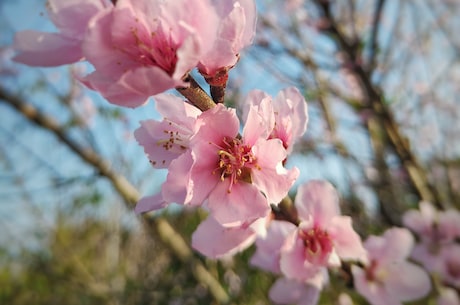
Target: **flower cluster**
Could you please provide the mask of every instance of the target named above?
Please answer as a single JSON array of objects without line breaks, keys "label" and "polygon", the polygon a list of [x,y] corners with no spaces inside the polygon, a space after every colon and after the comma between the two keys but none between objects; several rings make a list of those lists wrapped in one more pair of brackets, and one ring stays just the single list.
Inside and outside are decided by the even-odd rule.
[{"label": "flower cluster", "polygon": [[[142,122],[140,127],[135,133],[136,138],[143,147],[153,167],[169,169],[167,178],[159,194],[144,198],[137,204],[136,211],[141,212],[159,209],[173,202],[185,205],[202,206],[209,210],[211,218],[199,227],[194,237],[194,247],[209,256],[215,257],[227,254],[213,248],[223,248],[218,244],[225,239],[216,237],[214,242],[207,235],[205,244],[201,243],[200,231],[203,235],[213,230],[207,230],[206,227],[220,225],[220,231],[228,233],[243,229],[250,233],[250,227],[255,221],[268,217],[271,210],[269,204],[278,204],[287,194],[299,173],[298,168],[286,169],[282,164],[288,155],[283,140],[275,136],[277,132],[284,134],[292,129],[301,130],[295,137],[300,137],[305,130],[307,114],[305,100],[295,88],[289,88],[279,93],[276,111],[269,96],[265,96],[262,100],[256,99],[250,94],[248,100],[249,108],[242,133],[239,133],[240,123],[235,111],[220,104],[209,110],[201,112],[178,97],[166,94],[159,95],[155,97],[157,109],[165,118],[160,122],[152,120]],[[289,114],[294,108],[304,120],[289,125],[275,124],[284,120],[284,113]],[[229,243],[225,242],[227,247],[234,248]],[[280,99],[288,94],[290,98]]]},{"label": "flower cluster", "polygon": [[403,220],[404,224],[416,234],[419,240],[412,251],[411,256],[414,260],[420,263],[428,271],[433,274],[439,279],[440,283],[441,294],[440,300],[451,299],[453,303],[448,302],[444,304],[458,304],[460,300],[458,296],[451,289],[460,289],[460,214],[457,210],[449,209],[442,211],[436,210],[429,202],[421,202],[418,210],[411,210],[405,213]]},{"label": "flower cluster", "polygon": [[17,34],[14,46],[18,53],[14,60],[30,65],[39,66],[54,66],[71,63],[84,59],[93,65],[96,70],[82,79],[83,83],[90,88],[96,90],[110,102],[121,106],[134,107],[141,105],[151,96],[176,87],[187,87],[186,75],[196,66],[213,83],[218,78],[226,80],[228,70],[235,65],[241,49],[251,43],[255,30],[255,3],[251,0],[214,1],[210,0],[180,0],[174,1],[150,0],[118,0],[114,6],[109,0],[94,0],[70,1],[50,0],[48,6],[49,16],[59,30],[58,34],[33,31],[25,31]]},{"label": "flower cluster", "polygon": [[[429,203],[421,202],[419,211],[408,211],[403,218],[403,224],[419,236],[418,244],[407,228],[390,228],[380,236],[370,235],[364,243],[352,227],[352,217],[341,215],[338,192],[328,181],[313,180],[299,186],[293,204],[288,194],[299,175],[300,169],[285,167],[296,143],[306,132],[308,119],[307,104],[301,92],[293,87],[282,89],[275,98],[259,90],[249,91],[239,118],[236,110],[225,106],[223,102],[229,70],[237,64],[241,50],[252,42],[255,33],[256,13],[254,0],[180,0],[174,1],[152,0],[48,0],[49,15],[59,31],[55,33],[28,31],[18,33],[15,39],[16,61],[35,66],[54,66],[86,60],[94,66],[94,71],[80,79],[83,84],[98,92],[110,102],[124,107],[138,107],[153,95],[156,109],[163,119],[142,121],[134,134],[154,169],[167,169],[168,173],[159,193],[140,199],[135,208],[137,214],[163,209],[172,203],[192,207],[200,207],[209,213],[192,235],[192,247],[207,257],[216,258],[232,255],[255,243],[256,251],[251,261],[253,265],[281,276],[270,289],[269,296],[275,303],[313,305],[319,300],[321,291],[329,282],[329,271],[343,268],[357,292],[374,305],[396,305],[425,296],[432,288],[428,272],[440,279],[438,305],[459,304],[457,292],[460,288],[460,213],[454,210],[436,211]],[[189,75],[194,68],[209,85],[210,97]],[[341,294],[340,304],[351,304],[350,296]],[[164,92],[176,88],[185,98]],[[408,261],[409,257],[425,268]],[[201,103],[203,99],[209,99],[211,103]]]},{"label": "flower cluster", "polygon": [[314,180],[299,187],[295,202],[298,218],[294,223],[284,221],[272,220],[265,236],[260,238],[256,242],[257,250],[251,261],[253,265],[283,276],[275,283],[270,292],[270,297],[276,302],[282,304],[316,304],[322,287],[328,282],[327,268],[341,266],[341,260],[363,260],[366,254],[358,234],[353,230],[350,217],[340,215],[340,210],[337,192],[329,182]]}]

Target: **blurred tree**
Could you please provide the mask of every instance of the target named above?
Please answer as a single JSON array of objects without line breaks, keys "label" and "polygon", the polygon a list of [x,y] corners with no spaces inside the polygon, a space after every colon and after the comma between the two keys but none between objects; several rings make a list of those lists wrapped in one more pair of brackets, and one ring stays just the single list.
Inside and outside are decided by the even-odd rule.
[{"label": "blurred tree", "polygon": [[[88,69],[85,64],[53,69],[30,68],[11,62],[13,32],[27,28],[51,28],[44,15],[44,1],[23,1],[0,1],[0,28],[2,32],[0,55],[0,225],[0,304],[218,304],[228,302],[235,304],[269,304],[267,292],[274,280],[273,276],[247,266],[254,248],[227,260],[213,262],[193,253],[187,245],[191,234],[203,217],[202,212],[174,209],[163,216],[136,218],[132,212],[132,205],[141,194],[157,191],[165,173],[155,174],[131,135],[140,120],[157,116],[152,104],[135,110],[128,110],[109,105],[96,94],[82,87],[72,76]],[[339,1],[317,0],[281,1],[259,0],[258,30],[254,45],[241,55],[241,60],[231,72],[227,92],[228,103],[236,106],[249,89],[262,89],[273,95],[288,85],[296,85],[308,100],[310,120],[307,134],[287,164],[299,166],[302,173],[298,183],[314,178],[328,179],[340,189],[344,214],[353,216],[355,227],[363,237],[393,225],[400,225],[402,212],[417,205],[420,200],[432,201],[438,208],[460,208],[460,140],[458,103],[460,38],[455,34],[459,25],[460,4],[456,1],[373,1],[355,0]],[[352,292],[348,275],[340,273],[330,275],[334,287],[352,294],[356,304],[366,304],[364,300]],[[334,304],[339,296],[339,289],[325,288],[320,304]]]}]

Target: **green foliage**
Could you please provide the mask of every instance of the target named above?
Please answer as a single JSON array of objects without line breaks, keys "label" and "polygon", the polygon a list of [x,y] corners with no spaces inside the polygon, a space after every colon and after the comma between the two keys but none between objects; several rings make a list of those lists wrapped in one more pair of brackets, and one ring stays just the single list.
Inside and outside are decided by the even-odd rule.
[{"label": "green foliage", "polygon": [[[216,304],[204,285],[196,281],[191,271],[192,266],[188,266],[175,257],[171,251],[161,243],[155,232],[145,232],[136,228],[122,228],[116,222],[89,218],[77,221],[72,216],[62,216],[57,224],[42,241],[38,250],[24,249],[18,254],[10,254],[4,247],[0,252],[0,304],[18,305],[81,304],[95,305],[106,304]],[[254,247],[228,260],[215,261],[202,258],[207,269],[217,277],[231,296],[232,304],[270,304],[266,293],[274,280],[274,276],[254,268],[247,268],[249,259],[254,251]],[[184,232],[186,239],[190,240],[191,233],[205,216],[202,212],[196,211],[172,212],[168,217],[178,230]]]}]

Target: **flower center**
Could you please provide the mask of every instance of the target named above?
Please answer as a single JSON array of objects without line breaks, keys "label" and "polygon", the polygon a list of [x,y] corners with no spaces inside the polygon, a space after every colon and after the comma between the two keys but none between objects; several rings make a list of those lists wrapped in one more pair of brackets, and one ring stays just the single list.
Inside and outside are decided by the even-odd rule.
[{"label": "flower center", "polygon": [[446,263],[447,271],[450,276],[455,279],[460,279],[460,263],[459,263],[457,258],[454,259],[450,258],[446,260]]},{"label": "flower center", "polygon": [[140,64],[144,66],[157,66],[163,70],[171,76],[175,71],[177,60],[177,44],[174,43],[170,35],[164,31],[163,27],[160,24],[155,32],[151,32],[150,37],[140,34],[137,28],[131,28],[131,32],[136,42],[134,49],[130,47],[130,50],[124,47],[125,52],[131,53]]},{"label": "flower center", "polygon": [[327,263],[327,260],[332,250],[333,246],[331,238],[327,232],[316,227],[308,230],[302,230],[299,232],[299,236],[303,241],[305,248],[305,256],[308,261],[313,264],[319,264],[323,265]]},{"label": "flower center", "polygon": [[225,137],[221,146],[217,153],[219,157],[217,168],[213,172],[213,174],[220,173],[220,178],[223,182],[226,178],[230,178],[230,186],[228,191],[230,192],[233,184],[240,180],[251,183],[250,171],[252,167],[257,167],[256,160],[249,146],[242,143],[241,139],[235,138],[232,139]]}]

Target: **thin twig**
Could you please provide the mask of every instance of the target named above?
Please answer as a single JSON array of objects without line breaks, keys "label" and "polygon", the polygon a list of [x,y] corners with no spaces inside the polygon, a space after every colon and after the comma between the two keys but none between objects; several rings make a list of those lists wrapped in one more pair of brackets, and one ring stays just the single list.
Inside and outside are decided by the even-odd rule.
[{"label": "thin twig", "polygon": [[420,164],[418,159],[412,151],[408,140],[402,134],[390,110],[385,102],[381,89],[371,83],[370,75],[357,60],[356,42],[350,43],[345,36],[336,25],[331,13],[329,1],[324,1],[316,0],[318,6],[322,9],[324,17],[328,20],[329,27],[324,31],[334,38],[337,43],[339,48],[347,54],[350,65],[346,66],[358,79],[365,95],[365,103],[372,108],[375,115],[379,120],[388,138],[390,146],[396,153],[402,165],[410,177],[410,181],[420,199],[434,203],[437,207],[442,209],[443,205],[440,200],[436,189],[429,182],[425,171]]},{"label": "thin twig", "polygon": [[184,80],[191,85],[188,87],[176,88],[178,92],[188,99],[191,103],[201,110],[204,111],[208,110],[212,108],[216,105],[212,99],[201,87],[195,80],[191,75],[187,75]]},{"label": "thin twig", "polygon": [[385,0],[379,0],[376,6],[376,8],[374,14],[372,29],[371,34],[370,52],[368,65],[366,70],[369,73],[375,69],[376,62],[376,58],[378,51],[378,35],[381,23],[380,21],[381,19],[382,12],[385,2]]}]

